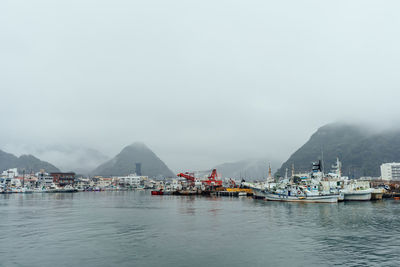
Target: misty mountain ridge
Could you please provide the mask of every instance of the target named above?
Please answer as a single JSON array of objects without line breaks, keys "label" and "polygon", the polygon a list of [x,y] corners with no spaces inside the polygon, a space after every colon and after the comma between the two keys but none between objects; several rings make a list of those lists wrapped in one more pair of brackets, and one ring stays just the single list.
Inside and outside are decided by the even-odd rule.
[{"label": "misty mountain ridge", "polygon": [[136,142],[122,149],[120,153],[110,160],[102,164],[92,171],[92,175],[111,176],[119,176],[126,175],[136,172],[136,163],[141,163],[141,169],[142,175],[148,176],[152,178],[171,177],[175,177],[175,175],[167,166],[162,160],[158,158],[156,154],[147,147],[144,143],[140,142]]},{"label": "misty mountain ridge", "polygon": [[276,173],[284,177],[286,168],[290,171],[293,163],[296,172],[309,172],[311,169],[311,163],[319,159],[323,158],[324,168],[324,172],[329,172],[337,157],[342,161],[342,174],[354,178],[365,176],[380,177],[380,164],[387,162],[400,162],[400,129],[382,130],[371,129],[364,125],[355,125],[347,123],[332,123],[321,127],[312,135],[308,141],[295,152],[290,157],[281,167]]},{"label": "misty mountain ridge", "polygon": [[247,159],[234,162],[231,162],[220,164],[214,167],[222,176],[224,178],[242,179],[249,180],[262,180],[267,178],[268,172],[269,164],[271,164],[272,174],[277,170],[281,163],[280,161],[264,159],[265,158],[257,158],[255,159]]},{"label": "misty mountain ridge", "polygon": [[10,151],[16,155],[20,155],[29,154],[34,155],[42,160],[50,162],[56,166],[62,171],[73,171],[78,174],[82,174],[87,175],[95,168],[110,158],[110,157],[95,149],[87,147],[83,145],[63,144],[57,143],[59,144],[26,144],[10,145],[6,146],[7,150]]},{"label": "misty mountain ridge", "polygon": [[64,171],[68,171],[72,170],[77,173],[82,174],[88,174],[95,168],[106,161],[110,159],[110,157],[95,149],[82,146],[70,145],[59,145],[53,145],[42,147],[35,150],[35,154],[39,156],[40,158],[51,161],[61,168]]},{"label": "misty mountain ridge", "polygon": [[39,159],[32,155],[22,155],[18,157],[10,153],[5,152],[0,149],[0,171],[2,171],[13,168],[18,168],[18,171],[21,172],[25,169],[27,173],[33,172],[37,172],[43,169],[47,172],[59,172],[60,170],[49,162],[43,161]]}]

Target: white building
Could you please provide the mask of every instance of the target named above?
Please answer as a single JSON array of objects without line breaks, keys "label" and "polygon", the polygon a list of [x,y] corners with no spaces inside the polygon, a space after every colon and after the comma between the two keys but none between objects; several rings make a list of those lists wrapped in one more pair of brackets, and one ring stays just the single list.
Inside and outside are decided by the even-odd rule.
[{"label": "white building", "polygon": [[19,174],[18,175],[18,170],[17,168],[13,168],[2,172],[2,176],[8,178],[13,178],[18,176]]},{"label": "white building", "polygon": [[119,181],[119,184],[121,184],[133,186],[139,186],[141,181],[142,176],[138,176],[135,174],[131,174],[127,176],[118,177]]},{"label": "white building", "polygon": [[381,176],[382,180],[400,180],[400,163],[396,163],[392,162],[394,163],[385,163],[381,165]]}]

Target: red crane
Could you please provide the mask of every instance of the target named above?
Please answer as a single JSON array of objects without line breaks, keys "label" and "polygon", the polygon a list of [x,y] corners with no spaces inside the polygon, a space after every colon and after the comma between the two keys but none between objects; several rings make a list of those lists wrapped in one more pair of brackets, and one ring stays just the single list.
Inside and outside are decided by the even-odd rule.
[{"label": "red crane", "polygon": [[[218,180],[216,179],[218,176],[216,169],[213,169],[211,175],[206,179],[208,180],[202,180],[201,182],[210,186],[222,186],[222,180]],[[186,179],[192,183],[193,184],[195,183],[196,179],[194,175],[194,173],[184,172],[186,173],[178,173],[177,175],[178,177],[182,177]]]},{"label": "red crane", "polygon": [[216,179],[218,176],[216,169],[213,169],[211,175],[207,178],[209,179],[201,182],[205,183],[209,185],[216,186],[222,186],[222,180],[218,180]]},{"label": "red crane", "polygon": [[193,184],[195,183],[195,180],[194,173],[184,172],[186,173],[178,173],[177,175],[178,177],[182,177],[185,178]]}]

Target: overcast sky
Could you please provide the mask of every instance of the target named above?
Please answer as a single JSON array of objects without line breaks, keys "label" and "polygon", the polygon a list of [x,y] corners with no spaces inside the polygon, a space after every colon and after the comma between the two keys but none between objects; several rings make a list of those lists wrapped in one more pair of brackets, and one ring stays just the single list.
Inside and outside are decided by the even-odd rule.
[{"label": "overcast sky", "polygon": [[400,111],[400,1],[337,0],[333,1],[269,0],[199,0],[88,1],[84,0],[33,1],[1,0],[0,5],[0,149],[19,154],[22,146],[34,147],[57,144],[92,147],[109,156],[115,155],[126,145],[136,141],[143,141],[174,170],[207,169],[217,164],[252,157],[272,157],[284,160],[309,138],[317,128],[327,123],[344,119],[389,125],[399,117]]}]

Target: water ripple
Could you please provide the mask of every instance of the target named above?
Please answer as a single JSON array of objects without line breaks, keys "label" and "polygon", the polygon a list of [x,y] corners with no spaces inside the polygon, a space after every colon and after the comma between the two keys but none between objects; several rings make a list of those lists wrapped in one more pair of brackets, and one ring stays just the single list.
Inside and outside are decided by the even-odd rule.
[{"label": "water ripple", "polygon": [[400,205],[394,201],[328,204],[309,204],[268,202],[249,199],[165,196],[161,198],[152,197],[146,192],[101,192],[97,193],[13,195],[0,196],[0,257],[4,266],[151,266],[159,265],[166,266],[244,265],[257,266],[397,266],[399,261]]}]

